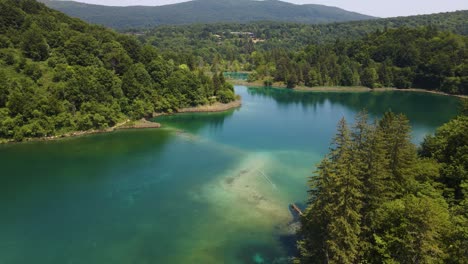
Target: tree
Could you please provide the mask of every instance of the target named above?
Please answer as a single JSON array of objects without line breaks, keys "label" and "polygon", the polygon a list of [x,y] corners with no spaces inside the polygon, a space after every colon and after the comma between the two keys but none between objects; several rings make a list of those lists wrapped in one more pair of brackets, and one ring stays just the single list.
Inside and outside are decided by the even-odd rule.
[{"label": "tree", "polygon": [[392,194],[395,196],[401,195],[410,184],[412,180],[411,169],[417,157],[416,148],[411,142],[411,128],[409,124],[409,120],[402,114],[397,115],[391,112],[387,112],[380,121],[378,129],[382,130],[384,144],[383,148],[385,151],[388,162],[388,170],[390,171],[392,179],[388,184],[392,184],[391,189],[393,190]]},{"label": "tree", "polygon": [[444,252],[443,237],[450,227],[448,207],[443,199],[436,199],[425,196],[406,195],[400,199],[389,201],[384,204],[377,210],[376,229],[375,239],[377,252],[372,260],[376,263],[438,263],[446,257]]},{"label": "tree", "polygon": [[42,30],[36,25],[32,24],[30,28],[23,34],[22,39],[22,48],[26,56],[36,61],[41,61],[46,60],[49,56],[49,47],[45,39],[42,34]]},{"label": "tree", "polygon": [[[438,190],[439,173],[444,173],[444,164],[438,164],[434,159],[418,158],[409,137],[410,131],[406,117],[387,112],[382,119],[372,125],[368,123],[366,112],[359,114],[350,133],[342,119],[339,124],[333,147],[318,167],[317,175],[310,180],[310,196],[309,205],[302,220],[301,232],[302,238],[298,243],[301,255],[296,262],[303,263],[438,263],[444,261],[456,263],[465,258],[467,241],[466,228],[466,208],[467,200],[464,196],[450,208],[447,202]],[[423,150],[429,153],[446,153],[435,151],[442,149],[433,142],[444,142],[440,132],[438,141],[432,138],[428,140]],[[453,155],[448,163],[456,165],[459,159],[467,161],[463,156],[458,156],[458,150],[451,149],[447,151]],[[451,143],[463,152],[468,142],[457,139]],[[465,129],[444,127],[445,130],[452,130],[453,136]]]},{"label": "tree", "polygon": [[361,77],[361,81],[362,85],[370,88],[374,88],[377,87],[377,83],[378,77],[376,69],[372,67],[368,67],[364,69],[362,74]]},{"label": "tree", "polygon": [[436,159],[442,165],[441,176],[439,180],[444,186],[444,196],[452,203],[460,204],[465,199],[468,192],[467,186],[468,180],[468,136],[466,132],[468,129],[468,116],[462,115],[442,126],[438,128],[434,136],[428,136],[425,138],[420,152],[422,156]]},{"label": "tree", "polygon": [[[361,216],[360,212],[362,205],[361,182],[357,175],[357,169],[353,163],[352,146],[350,132],[344,119],[338,123],[338,132],[334,139],[330,153],[321,163],[318,168],[317,177],[312,179],[311,190],[311,207],[306,212],[306,219],[316,219],[309,222],[307,220],[303,222],[303,231],[314,230],[319,234],[319,240],[317,244],[313,243],[306,238],[302,243],[302,250],[306,263],[313,258],[317,258],[316,262],[320,263],[322,259],[328,263],[354,263],[358,257]],[[316,248],[308,248],[307,245],[314,245],[319,246]],[[314,226],[318,224],[318,232]]]},{"label": "tree", "polygon": [[122,78],[122,89],[126,97],[132,100],[138,98],[142,99],[150,96],[152,88],[152,84],[151,77],[146,70],[143,64],[133,64],[129,69]]},{"label": "tree", "polygon": [[0,70],[0,108],[1,108],[5,107],[8,99],[8,95],[9,91],[8,86],[8,82],[9,82],[5,73],[3,70]]},{"label": "tree", "polygon": [[99,65],[99,61],[97,56],[100,52],[99,44],[96,39],[92,36],[87,34],[82,34],[71,37],[65,44],[64,49],[64,53],[67,60],[70,65],[79,65],[84,66]]},{"label": "tree", "polygon": [[127,70],[133,62],[127,53],[119,43],[113,40],[113,42],[107,43],[103,45],[103,52],[104,54],[102,59],[104,66],[108,69],[113,70],[119,75],[123,75]]}]

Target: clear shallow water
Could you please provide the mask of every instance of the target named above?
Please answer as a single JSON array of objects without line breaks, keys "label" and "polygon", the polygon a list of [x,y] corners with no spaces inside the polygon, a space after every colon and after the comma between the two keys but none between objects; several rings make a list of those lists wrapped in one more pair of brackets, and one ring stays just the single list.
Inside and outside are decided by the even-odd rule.
[{"label": "clear shallow water", "polygon": [[271,263],[291,254],[291,238],[287,234],[287,223],[293,219],[287,207],[290,202],[303,202],[306,198],[306,182],[316,164],[326,152],[337,122],[343,115],[350,121],[359,110],[366,107],[373,118],[380,116],[388,109],[409,115],[414,131],[414,142],[420,142],[424,136],[455,115],[458,99],[429,94],[394,92],[376,93],[301,93],[284,90],[235,88],[243,98],[243,107],[226,113],[188,114],[158,118],[165,128],[157,130],[137,130],[67,139],[54,142],[38,142],[0,146],[0,263],[263,263]]}]

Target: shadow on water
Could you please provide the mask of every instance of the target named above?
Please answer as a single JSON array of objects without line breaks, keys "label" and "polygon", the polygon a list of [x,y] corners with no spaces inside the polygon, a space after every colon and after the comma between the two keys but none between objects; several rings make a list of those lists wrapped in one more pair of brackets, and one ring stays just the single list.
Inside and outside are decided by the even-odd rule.
[{"label": "shadow on water", "polygon": [[284,252],[280,252],[277,248],[267,244],[257,243],[250,243],[252,244],[247,244],[241,247],[236,255],[237,260],[241,263],[246,264],[283,264],[290,263],[289,258],[284,256]]},{"label": "shadow on water", "polygon": [[[299,237],[296,232],[300,226],[299,218],[297,213],[288,207],[294,219],[285,226],[281,225],[277,226],[277,232],[275,232],[274,237],[276,241],[274,244],[252,243],[248,243],[239,248],[236,256],[240,263],[252,264],[267,263],[281,264],[286,263],[291,263],[291,259],[299,255],[299,252],[297,248],[297,241]],[[301,210],[305,209],[306,205],[305,203],[295,203]]]},{"label": "shadow on water", "polygon": [[[277,238],[282,248],[286,253],[287,256],[292,257],[298,256],[299,252],[297,248],[297,242],[299,239],[297,232],[300,227],[300,216],[291,206],[287,206],[293,219],[287,224],[289,231],[287,234],[279,234]],[[308,205],[304,202],[295,202],[295,204],[303,213]]]},{"label": "shadow on water", "polygon": [[[169,131],[147,129],[149,130],[132,130],[86,136],[46,142],[33,142],[0,146],[0,165],[6,173],[0,177],[2,184],[0,188],[0,198],[11,190],[19,191],[11,185],[26,187],[40,185],[46,181],[55,182],[73,181],[77,184],[83,181],[89,181],[103,179],[101,173],[95,173],[107,169],[118,160],[131,164],[129,157],[143,157],[150,154],[155,160],[165,150],[165,146],[174,139],[174,135]],[[86,175],[86,177],[74,175],[75,169],[77,173]],[[61,170],[66,170],[66,175],[64,176]],[[31,172],[34,172],[35,177],[31,177]],[[59,162],[59,166],[53,162]]]},{"label": "shadow on water", "polygon": [[[389,110],[398,113],[404,113],[413,122],[424,125],[431,126],[439,126],[457,114],[457,110],[455,106],[461,101],[457,98],[426,93],[390,91],[384,92],[298,92],[286,89],[266,88],[249,87],[248,94],[253,97],[271,98],[275,100],[279,107],[287,107],[292,104],[300,104],[304,108],[311,108],[315,110],[319,109],[328,103],[332,105],[341,105],[356,112],[366,109],[372,115],[379,116]],[[417,112],[413,109],[419,109]]]},{"label": "shadow on water", "polygon": [[293,257],[298,256],[299,256],[299,250],[298,250],[296,245],[298,239],[298,235],[294,234],[287,234],[285,235],[279,235],[278,237],[279,243],[280,241],[281,246],[285,251],[287,256]]}]

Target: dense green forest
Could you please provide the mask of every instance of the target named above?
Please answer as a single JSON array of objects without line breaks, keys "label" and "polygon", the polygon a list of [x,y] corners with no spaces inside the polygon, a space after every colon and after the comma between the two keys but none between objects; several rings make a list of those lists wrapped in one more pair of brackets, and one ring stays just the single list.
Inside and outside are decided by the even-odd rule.
[{"label": "dense green forest", "polygon": [[[58,135],[77,130],[101,129],[114,126],[120,120],[141,118],[155,112],[171,112],[184,107],[211,103],[215,101],[228,102],[235,99],[232,86],[226,83],[221,72],[227,70],[251,70],[250,80],[263,80],[267,86],[274,82],[284,82],[289,88],[297,85],[314,86],[340,86],[396,87],[401,88],[416,87],[466,95],[468,88],[467,37],[456,34],[466,34],[466,11],[424,16],[321,25],[306,25],[270,22],[246,24],[224,24],[159,27],[138,38],[117,33],[99,26],[93,26],[50,9],[33,0],[0,0],[0,131],[0,138],[20,140],[24,138]],[[417,28],[387,29],[402,24],[409,25]],[[419,29],[418,25],[433,25]],[[454,33],[439,31],[438,27]],[[341,36],[350,36],[345,41]]]},{"label": "dense green forest", "polygon": [[440,91],[453,94],[468,94],[468,37],[440,31],[430,27],[415,29],[403,28],[387,30],[370,34],[362,39],[353,41],[345,41],[337,40],[334,44],[310,45],[297,52],[289,52],[285,50],[277,49],[261,52],[253,52],[251,56],[254,70],[251,79],[265,79],[265,84],[270,84],[274,81],[284,82],[288,87],[292,88],[298,84],[308,86],[364,86],[372,88],[385,87],[408,88],[421,88]]},{"label": "dense green forest", "polygon": [[427,137],[419,148],[411,143],[411,131],[408,119],[405,116],[387,112],[382,119],[370,123],[366,113],[359,113],[351,129],[344,119],[340,121],[329,153],[319,165],[315,176],[310,179],[309,205],[302,220],[301,239],[298,244],[301,252],[295,263],[466,263],[468,254],[468,133],[468,118],[465,107],[464,113],[438,129],[435,135]]},{"label": "dense green forest", "polygon": [[208,70],[251,71],[250,81],[263,80],[267,86],[274,82],[284,82],[289,88],[297,85],[314,86],[354,86],[407,88],[412,87],[443,91],[448,93],[461,94],[467,93],[467,46],[468,10],[450,13],[365,21],[319,25],[305,25],[289,23],[263,22],[244,24],[223,24],[157,27],[139,38],[146,43],[155,46],[171,59]]},{"label": "dense green forest", "polygon": [[[434,27],[440,30],[462,35],[468,35],[468,10],[438,14],[359,21],[342,23],[318,24],[314,25],[278,22],[271,21],[267,22],[256,22],[244,24],[235,23],[196,24],[180,26],[159,26],[147,31],[136,29],[126,32],[137,34],[141,40],[162,50],[179,54],[192,55],[206,64],[221,63],[226,67],[236,66],[241,69],[249,70],[251,60],[250,56],[253,51],[263,51],[275,49],[284,49],[290,51],[297,51],[309,45],[326,44],[334,43],[338,39],[350,41],[363,38],[368,34],[387,29],[406,27],[414,28],[425,27]],[[248,35],[240,35],[235,32],[249,32],[253,34],[253,38]],[[232,65],[236,61],[236,65]]]},{"label": "dense green forest", "polygon": [[275,0],[260,1],[250,0],[195,0],[160,6],[131,6],[123,7],[86,4],[72,1],[48,0],[40,0],[50,7],[74,17],[80,18],[88,22],[106,26],[117,29],[140,28],[150,28],[158,25],[227,22],[243,23],[253,21],[286,21],[304,23],[323,23],[372,19],[373,17],[329,6],[309,4],[301,5]]},{"label": "dense green forest", "polygon": [[101,27],[93,26],[50,9],[44,5],[33,0],[0,0],[0,138],[19,140],[29,137],[41,137],[55,135],[77,130],[101,129],[114,126],[118,121],[128,118],[136,119],[150,115],[154,112],[170,112],[185,107],[206,104],[217,100],[227,102],[235,99],[232,85],[226,84],[222,74],[214,73],[211,78],[195,68],[163,59],[163,55],[151,46],[142,44],[133,37],[119,34]]}]

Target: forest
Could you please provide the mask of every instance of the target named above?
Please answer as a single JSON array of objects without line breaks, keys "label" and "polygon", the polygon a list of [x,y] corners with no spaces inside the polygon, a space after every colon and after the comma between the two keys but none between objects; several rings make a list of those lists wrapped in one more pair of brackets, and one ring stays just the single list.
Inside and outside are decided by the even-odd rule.
[{"label": "forest", "polygon": [[102,27],[90,25],[48,8],[44,5],[33,0],[0,0],[0,138],[18,141],[28,138],[58,135],[71,131],[108,128],[114,126],[117,122],[128,118],[137,119],[151,115],[155,112],[174,112],[181,108],[211,103],[216,101],[227,102],[235,99],[232,85],[226,83],[221,73],[211,73],[207,75],[195,67],[165,59],[163,54],[151,46],[142,44],[134,37],[118,34]]},{"label": "forest", "polygon": [[305,23],[324,23],[372,19],[373,17],[329,6],[311,4],[299,5],[288,2],[273,0],[262,1],[244,0],[205,0],[185,1],[171,5],[153,6],[114,6],[86,4],[74,1],[40,0],[50,7],[63,12],[73,17],[80,18],[90,23],[102,25],[112,28],[122,30],[133,28],[150,28],[160,25],[187,25],[195,23],[235,22],[266,21],[285,21]]},{"label": "forest", "polygon": [[[249,81],[262,80],[266,86],[280,81],[291,88],[297,85],[312,86],[341,86],[396,87],[400,88],[417,87],[457,94],[467,94],[467,37],[458,34],[465,34],[466,11],[415,17],[317,25],[274,22],[259,22],[247,24],[224,24],[159,27],[136,37],[132,33],[122,34],[69,17],[33,0],[0,0],[0,7],[0,138],[19,141],[25,138],[60,135],[71,131],[108,128],[127,118],[136,119],[150,115],[155,112],[174,112],[181,108],[212,103],[216,101],[228,102],[235,99],[233,88],[223,77],[222,71],[250,71]],[[390,29],[402,23],[415,28]],[[430,24],[434,26],[418,27]]]},{"label": "forest", "polygon": [[[321,24],[308,24],[274,21],[262,21],[247,23],[222,23],[178,25],[163,25],[149,29],[136,28],[125,30],[121,32],[138,34],[139,38],[159,48],[179,52],[192,53],[203,58],[207,63],[213,62],[206,59],[216,55],[225,60],[241,59],[241,55],[249,55],[249,45],[253,45],[256,50],[269,50],[273,48],[281,48],[296,51],[308,45],[315,44],[325,44],[334,43],[337,39],[346,40],[357,40],[373,32],[403,27],[415,28],[424,27],[434,27],[441,31],[446,31],[461,35],[468,35],[468,10],[435,14],[392,18]],[[230,32],[252,32],[256,38],[266,41],[249,44],[249,38],[243,38]]]},{"label": "forest", "polygon": [[[247,24],[223,24],[158,27],[142,35],[136,30],[123,34],[69,17],[34,0],[0,0],[0,141],[18,141],[64,134],[69,132],[109,128],[124,120],[148,117],[156,112],[171,113],[183,108],[220,102],[226,103],[236,99],[233,86],[226,81],[223,71],[249,71],[249,81],[261,81],[267,86],[280,82],[291,88],[298,86],[363,86],[377,89],[381,87],[420,88],[454,94],[468,94],[468,50],[467,11],[413,17],[315,25],[275,22],[259,22]],[[458,116],[438,129],[418,146],[411,143],[411,128],[408,118],[401,114],[388,112],[380,119],[371,121],[366,112],[359,113],[351,126],[344,118],[340,121],[329,152],[318,166],[315,175],[309,179],[308,207],[301,218],[298,247],[300,252],[294,263],[468,263],[468,104],[465,100]]]},{"label": "forest", "polygon": [[439,128],[418,147],[411,143],[411,130],[408,119],[404,115],[388,112],[379,120],[371,121],[366,112],[359,113],[351,127],[343,118],[339,123],[329,152],[318,166],[315,175],[309,179],[309,205],[303,217],[299,243],[300,255],[294,263],[466,263],[468,252],[468,191],[468,130],[467,101],[465,107],[460,115]]},{"label": "forest", "polygon": [[337,40],[334,44],[324,45],[310,45],[297,52],[290,52],[279,49],[269,51],[252,53],[252,65],[254,69],[250,80],[263,79],[268,86],[274,81],[284,82],[289,88],[293,88],[297,85],[314,86],[363,86],[371,88],[389,87],[404,88],[420,88],[440,91],[452,94],[468,94],[468,37],[446,32],[442,32],[430,27],[416,29],[402,28],[373,33],[359,40],[351,41],[345,41]]},{"label": "forest", "polygon": [[407,88],[419,88],[441,91],[453,94],[466,94],[467,84],[467,26],[468,11],[419,16],[319,25],[309,25],[275,22],[259,22],[247,24],[223,24],[158,27],[139,37],[143,42],[155,46],[171,59],[210,70],[237,71],[250,71],[250,81],[261,80],[266,86],[278,81],[291,88],[297,86],[364,86],[372,88],[386,87]]}]

